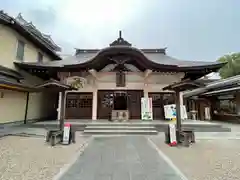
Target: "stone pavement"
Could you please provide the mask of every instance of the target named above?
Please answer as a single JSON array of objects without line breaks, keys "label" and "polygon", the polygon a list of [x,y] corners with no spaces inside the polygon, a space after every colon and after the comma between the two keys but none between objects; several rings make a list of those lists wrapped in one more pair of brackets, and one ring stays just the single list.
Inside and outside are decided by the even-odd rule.
[{"label": "stone pavement", "polygon": [[84,152],[76,161],[66,172],[59,180],[126,180],[181,180],[181,178],[173,168],[158,154],[157,150],[151,147],[146,137],[142,136],[121,136],[119,137],[95,137],[85,150]]},{"label": "stone pavement", "polygon": [[30,128],[22,126],[15,126],[14,125],[10,126],[0,127],[0,137],[9,136],[9,135],[24,136],[30,136],[45,137],[46,135],[47,130],[43,128]]},{"label": "stone pavement", "polygon": [[[171,147],[167,146],[164,142],[164,136],[154,136],[150,137],[153,143],[160,148],[162,153],[164,153],[181,171],[189,180],[240,180],[240,145],[239,147],[240,140],[232,139],[230,140],[221,138],[217,139],[213,138],[207,139],[203,139],[201,138],[196,140],[196,143],[187,148],[183,147]],[[178,155],[181,154],[181,156]]]}]

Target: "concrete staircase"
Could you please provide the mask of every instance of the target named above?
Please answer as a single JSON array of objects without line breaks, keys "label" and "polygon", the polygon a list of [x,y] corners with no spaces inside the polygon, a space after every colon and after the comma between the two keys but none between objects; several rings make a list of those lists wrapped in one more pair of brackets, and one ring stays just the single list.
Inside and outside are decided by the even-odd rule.
[{"label": "concrete staircase", "polygon": [[126,124],[122,123],[116,123],[112,124],[90,124],[86,126],[83,132],[85,133],[83,134],[94,135],[154,135],[158,134],[158,132],[155,127],[154,125],[128,124],[127,122]]},{"label": "concrete staircase", "polygon": [[[110,131],[112,131],[116,134],[126,133],[129,134],[133,133],[140,134],[143,132],[150,131],[148,132],[149,134],[153,133],[157,133],[153,131],[164,132],[167,130],[169,122],[165,121],[157,121],[157,120],[149,122],[138,121],[122,122],[111,122],[98,120],[96,121],[90,121],[92,120],[85,121],[79,120],[77,121],[65,121],[71,123],[74,129],[78,131],[84,131],[87,133],[97,133],[94,131],[98,130],[98,132],[104,134],[104,130],[106,134],[107,133],[114,133]],[[194,131],[195,132],[229,132],[232,130],[229,127],[220,123],[214,123],[199,121],[184,121],[182,125],[182,128],[186,129],[190,129]],[[31,128],[59,129],[59,122],[55,120],[56,121],[49,121],[39,122],[22,125],[20,126]]]}]

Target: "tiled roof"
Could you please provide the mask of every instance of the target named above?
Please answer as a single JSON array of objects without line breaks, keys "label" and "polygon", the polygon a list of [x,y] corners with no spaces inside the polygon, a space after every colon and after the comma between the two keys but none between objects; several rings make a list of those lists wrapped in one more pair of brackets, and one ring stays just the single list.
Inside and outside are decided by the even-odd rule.
[{"label": "tiled roof", "polygon": [[186,91],[183,93],[183,97],[188,98],[188,97],[197,96],[207,92],[209,92],[217,90],[221,90],[233,87],[239,87],[240,85],[240,75],[239,75],[228,78],[219,80],[206,84],[207,85],[203,88],[198,88],[191,91]]},{"label": "tiled roof", "polygon": [[[179,60],[163,53],[143,53],[143,54],[148,60],[158,64],[169,65],[174,65],[180,67],[192,67],[197,66],[195,67],[201,66],[205,66],[210,65],[219,64],[218,62],[214,62],[194,61],[189,61]],[[61,67],[65,65],[73,65],[82,64],[87,62],[91,60],[98,55],[99,50],[97,53],[87,52],[77,53],[79,54],[71,56],[66,56],[61,60],[60,61],[48,62],[44,64],[41,64],[44,66]]]},{"label": "tiled roof", "polygon": [[206,69],[204,68],[216,70],[222,66],[222,63],[215,62],[193,61],[178,60],[178,59],[166,55],[166,48],[158,49],[140,49],[130,46],[132,45],[123,39],[120,32],[118,39],[111,43],[109,47],[106,47],[102,49],[76,49],[75,55],[66,57],[62,61],[48,62],[42,64],[38,63],[25,63],[32,66],[49,67],[63,67],[75,65],[80,65],[86,67],[94,61],[95,64],[98,64],[98,59],[105,59],[101,57],[105,57],[112,58],[110,57],[118,54],[123,55],[129,54],[135,59],[143,60],[145,64],[148,64],[148,67],[154,69],[154,68],[161,69],[168,68],[182,71],[200,69]]},{"label": "tiled roof", "polygon": [[37,36],[44,41],[45,41],[45,42],[52,50],[57,51],[61,51],[61,48],[57,45],[56,44],[52,39],[51,36],[40,32],[33,24],[32,22],[29,22],[25,20],[21,14],[20,12],[17,17],[14,19],[17,21],[23,26],[27,29],[32,33]]},{"label": "tiled roof", "polygon": [[20,14],[15,18],[12,17],[2,11],[0,11],[0,24],[3,24],[8,26],[16,31],[28,40],[34,44],[40,49],[44,52],[51,56],[54,60],[58,60],[61,59],[57,53],[56,52],[61,50],[61,48],[55,44],[53,40],[51,39],[49,35],[46,35],[40,32],[31,22],[27,22],[26,20],[22,18],[21,14]]}]

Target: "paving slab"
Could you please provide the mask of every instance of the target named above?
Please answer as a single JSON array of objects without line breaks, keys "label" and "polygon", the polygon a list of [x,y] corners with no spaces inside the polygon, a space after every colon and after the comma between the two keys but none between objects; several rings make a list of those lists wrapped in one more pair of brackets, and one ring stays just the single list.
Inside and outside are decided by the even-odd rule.
[{"label": "paving slab", "polygon": [[152,147],[144,136],[125,136],[121,137],[95,137],[87,147],[84,152],[68,170],[59,180],[109,180],[160,180],[181,180],[181,176],[158,154],[157,150]]},{"label": "paving slab", "polygon": [[[240,154],[240,145],[239,147],[240,140],[230,139],[232,140],[224,139],[211,139],[197,140],[196,143],[187,148],[185,147],[170,147],[164,143],[164,137],[156,136],[152,136],[151,139],[166,156],[180,169],[189,180],[240,180],[240,160],[239,162]],[[181,154],[181,156],[178,155]]]}]

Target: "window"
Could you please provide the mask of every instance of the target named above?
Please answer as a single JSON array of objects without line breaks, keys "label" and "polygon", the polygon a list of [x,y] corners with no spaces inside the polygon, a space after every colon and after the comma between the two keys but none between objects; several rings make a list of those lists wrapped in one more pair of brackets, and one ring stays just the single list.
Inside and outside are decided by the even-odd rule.
[{"label": "window", "polygon": [[37,58],[38,62],[42,62],[43,60],[43,54],[40,52],[38,52],[38,57]]},{"label": "window", "polygon": [[218,101],[216,101],[217,109],[220,113],[235,114],[237,113],[237,109],[236,100],[234,96],[219,96],[218,99]]},{"label": "window", "polygon": [[18,41],[17,48],[17,52],[16,57],[17,59],[23,61],[24,59],[24,51],[25,43],[23,41],[19,40]]}]

